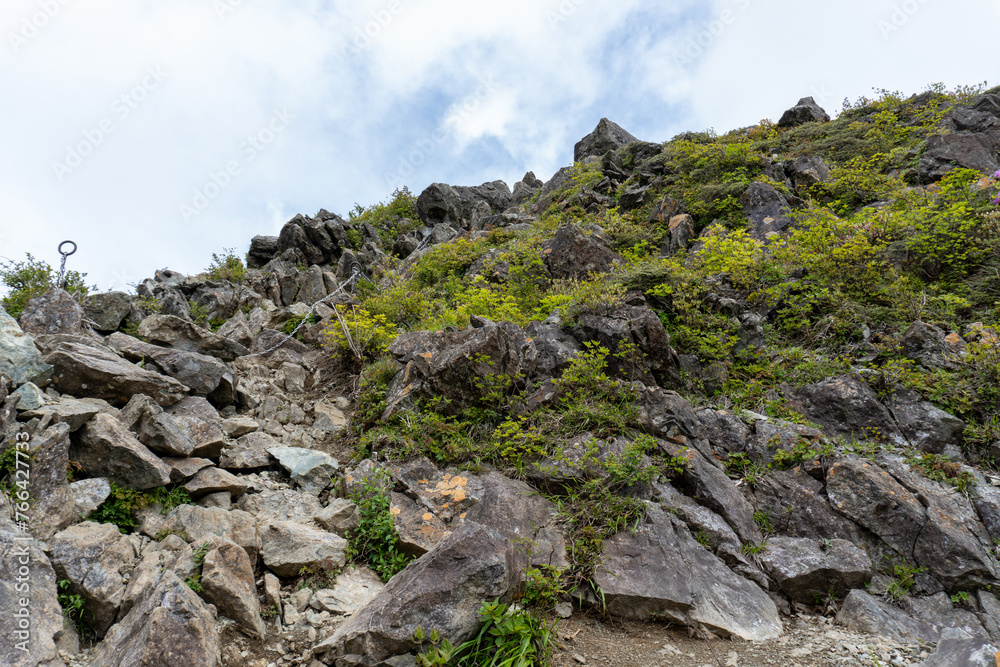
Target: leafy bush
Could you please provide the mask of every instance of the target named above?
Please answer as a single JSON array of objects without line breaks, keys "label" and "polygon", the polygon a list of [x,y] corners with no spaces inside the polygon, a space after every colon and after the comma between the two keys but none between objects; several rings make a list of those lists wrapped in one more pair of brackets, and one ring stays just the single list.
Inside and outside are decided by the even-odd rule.
[{"label": "leafy bush", "polygon": [[399,334],[396,328],[383,314],[372,314],[362,307],[338,305],[334,307],[338,316],[325,332],[326,339],[324,346],[332,349],[342,356],[352,356],[359,360],[371,359],[383,354]]},{"label": "leafy bush", "polygon": [[[26,259],[22,261],[12,261],[0,262],[0,282],[9,289],[7,295],[0,300],[0,305],[15,319],[20,318],[26,304],[30,299],[40,296],[56,288],[57,273],[52,267],[42,260],[34,258],[30,253],[26,253]],[[93,287],[87,287],[85,280],[87,274],[70,270],[65,273],[66,290],[78,300],[83,299]]]},{"label": "leafy bush", "polygon": [[212,253],[212,262],[206,270],[211,280],[218,281],[227,281],[238,284],[245,282],[247,278],[246,271],[243,261],[236,253],[234,248],[227,248],[220,254]]},{"label": "leafy bush", "polygon": [[110,523],[116,525],[122,533],[128,533],[137,526],[135,512],[157,503],[162,504],[162,513],[165,514],[181,504],[190,504],[192,501],[185,488],[178,486],[171,488],[161,487],[148,491],[140,491],[120,486],[112,482],[110,495],[98,508],[87,517],[88,520],[103,523]]}]

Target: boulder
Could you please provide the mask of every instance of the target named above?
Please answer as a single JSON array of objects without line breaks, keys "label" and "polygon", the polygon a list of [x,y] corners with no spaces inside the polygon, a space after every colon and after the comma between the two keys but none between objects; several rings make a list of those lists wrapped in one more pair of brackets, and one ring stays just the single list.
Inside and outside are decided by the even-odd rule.
[{"label": "boulder", "polygon": [[513,565],[514,544],[479,524],[470,523],[465,525],[437,545],[434,549],[397,574],[373,600],[341,625],[334,634],[313,648],[313,652],[327,665],[346,655],[363,655],[376,662],[417,650],[413,635],[418,627],[437,630],[453,644],[457,645],[472,637],[480,628],[479,607],[483,600],[507,600],[517,586],[517,574]]},{"label": "boulder", "polygon": [[173,572],[165,571],[154,586],[150,586],[136,601],[128,614],[114,626],[93,654],[91,667],[131,667],[137,665],[147,665],[151,667],[218,667],[221,663],[216,610],[204,602]]},{"label": "boulder", "polygon": [[789,214],[791,209],[788,199],[771,185],[761,182],[753,182],[739,198],[739,203],[749,220],[750,232],[753,237],[763,241],[771,234],[781,232],[789,228],[792,224],[792,220]]},{"label": "boulder", "polygon": [[873,574],[871,561],[865,552],[846,540],[833,539],[822,542],[807,538],[785,537],[770,537],[766,543],[766,548],[759,556],[761,564],[782,590],[790,599],[806,604],[815,604],[827,597],[842,598],[852,589],[862,588]]},{"label": "boulder", "polygon": [[19,320],[21,327],[25,333],[35,336],[50,334],[69,334],[78,335],[84,333],[83,323],[84,317],[83,309],[73,296],[61,289],[55,289],[45,294],[31,299],[26,304]]},{"label": "boulder", "polygon": [[323,531],[292,521],[273,521],[261,527],[262,558],[266,566],[277,575],[283,577],[291,577],[299,575],[301,569],[324,561],[332,563],[336,567],[343,567],[346,562],[347,541],[337,535]]},{"label": "boulder", "polygon": [[676,353],[670,346],[670,339],[662,323],[652,310],[644,306],[608,305],[590,309],[578,315],[576,324],[570,332],[579,342],[595,342],[608,349],[607,372],[613,375],[638,381],[650,386],[658,385],[669,388],[681,386],[679,372],[680,364]]},{"label": "boulder", "polygon": [[889,411],[880,403],[876,394],[859,375],[848,375],[829,379],[802,388],[794,394],[792,405],[812,421],[823,426],[826,433],[864,440],[874,437],[886,440],[895,445],[905,447],[908,443],[897,427]]},{"label": "boulder", "polygon": [[238,311],[221,326],[216,333],[219,335],[234,341],[248,348],[252,345],[254,334],[246,315],[242,311]]},{"label": "boulder", "polygon": [[201,578],[202,594],[206,601],[215,605],[219,613],[235,621],[245,630],[255,637],[263,638],[265,633],[264,624],[260,615],[260,605],[255,583],[253,567],[245,550],[231,540],[211,535],[204,543],[209,547],[204,557]]},{"label": "boulder", "polygon": [[830,168],[822,158],[817,156],[800,156],[785,165],[784,170],[799,195],[803,197],[808,194],[809,188],[819,183],[824,183],[828,181],[830,176]]},{"label": "boulder", "polygon": [[993,173],[1000,168],[1000,162],[997,157],[997,141],[990,135],[985,133],[967,134],[956,134],[934,135],[928,138],[926,148],[918,163],[917,168],[921,182],[928,183],[938,181],[955,168],[965,168],[975,170],[985,174]]},{"label": "boulder", "polygon": [[26,411],[35,410],[42,407],[47,403],[47,399],[45,395],[38,386],[33,383],[29,382],[22,385],[12,393],[19,395],[20,399],[17,405],[18,411]]},{"label": "boulder", "polygon": [[125,318],[129,315],[132,305],[132,297],[123,292],[109,292],[98,294],[90,295],[84,300],[83,309],[87,318],[91,320],[98,331],[105,332],[112,332],[117,330]]},{"label": "boulder", "polygon": [[940,454],[948,447],[960,446],[966,425],[962,420],[924,400],[914,391],[898,387],[889,398],[886,404],[902,434],[912,445],[925,452]]},{"label": "boulder", "polygon": [[167,534],[162,540],[149,542],[143,550],[142,557],[131,572],[119,610],[119,618],[123,618],[129,614],[135,605],[150,589],[154,588],[164,572],[169,571],[183,581],[197,574],[199,566],[195,562],[193,549],[179,535]]},{"label": "boulder", "polygon": [[106,414],[98,414],[81,429],[78,442],[71,453],[72,459],[80,464],[90,476],[103,477],[122,486],[138,490],[144,490],[167,485],[170,481],[170,469],[142,444],[115,418]]},{"label": "boulder", "polygon": [[44,362],[32,339],[26,335],[16,321],[0,306],[0,373],[11,379],[15,387],[30,381],[40,386],[45,386],[51,377],[53,370],[52,366]]},{"label": "boulder", "polygon": [[423,222],[430,226],[441,223],[447,223],[457,227],[461,227],[463,203],[458,193],[452,186],[442,183],[433,183],[424,190],[417,199],[417,214]]},{"label": "boulder", "polygon": [[81,595],[84,601],[83,616],[99,637],[103,636],[114,623],[126,588],[126,573],[130,572],[137,558],[134,547],[115,525],[84,522],[73,526],[55,535],[49,542],[48,552],[59,581],[69,580],[68,593]]},{"label": "boulder", "polygon": [[198,457],[218,458],[227,442],[221,427],[221,418],[211,404],[203,397],[193,397],[188,397],[169,407],[166,412],[172,416],[183,433],[194,442],[195,446],[190,455]]},{"label": "boulder", "polygon": [[121,411],[119,421],[136,436],[138,440],[153,452],[173,457],[185,458],[191,455],[195,448],[195,443],[175,417],[166,412],[152,398],[137,393]]},{"label": "boulder", "polygon": [[68,425],[71,433],[75,432],[96,415],[103,412],[114,414],[115,410],[105,401],[101,399],[76,399],[68,396],[64,396],[57,399],[52,399],[45,405],[33,410],[26,410],[21,416],[26,419],[51,419],[51,423],[55,424],[64,423]]},{"label": "boulder", "polygon": [[735,413],[724,410],[714,410],[705,408],[698,411],[696,415],[704,427],[704,432],[713,449],[721,453],[733,453],[746,451],[747,443],[751,433],[750,428]]},{"label": "boulder", "polygon": [[760,587],[735,574],[715,556],[697,543],[680,521],[657,507],[648,507],[644,522],[633,532],[623,532],[604,542],[602,561],[595,572],[594,583],[600,587],[608,613],[632,619],[657,618],[695,627],[700,624],[721,635],[756,641],[777,638],[783,631],[776,606]]},{"label": "boulder", "polygon": [[260,525],[275,521],[293,521],[309,525],[323,512],[323,507],[315,495],[287,489],[265,490],[258,493],[246,494],[241,497],[237,503],[240,509],[253,516]]},{"label": "boulder", "polygon": [[314,515],[315,521],[326,530],[346,538],[349,532],[354,530],[358,527],[360,520],[360,512],[356,504],[344,498],[333,498],[326,507]]},{"label": "boulder", "polygon": [[138,334],[152,344],[215,357],[227,362],[250,353],[247,348],[233,341],[196,326],[191,322],[172,315],[152,315],[142,321],[138,329]]},{"label": "boulder", "polygon": [[304,491],[318,496],[322,491],[332,483],[333,477],[339,469],[339,464],[332,456],[319,451],[293,447],[282,447],[278,446],[267,450],[289,474],[294,482]]},{"label": "boulder", "polygon": [[209,467],[213,465],[212,461],[208,459],[193,457],[180,458],[166,457],[160,458],[171,470],[171,480],[176,483],[184,482],[193,477],[201,470]]},{"label": "boulder", "polygon": [[707,437],[708,433],[691,404],[684,398],[674,391],[645,386],[635,382],[633,389],[636,395],[636,421],[646,433],[660,439],[666,440],[677,445],[695,448],[710,461],[714,459]]},{"label": "boulder", "polygon": [[898,607],[885,603],[862,590],[855,589],[849,593],[836,617],[838,623],[851,631],[876,635],[888,638],[900,643],[935,642],[940,638],[940,631],[930,623],[911,616]]},{"label": "boulder", "polygon": [[123,406],[134,394],[145,394],[151,397],[160,405],[167,406],[177,402],[187,394],[188,388],[174,379],[146,370],[119,357],[107,349],[71,342],[59,343],[46,357],[46,362],[54,367],[53,384],[59,392],[76,396],[84,396],[103,399],[117,406]]},{"label": "boulder", "polygon": [[236,439],[250,433],[257,432],[260,427],[258,422],[254,419],[244,416],[236,416],[222,421],[222,430],[226,437]]},{"label": "boulder", "polygon": [[1000,656],[1000,649],[997,644],[985,639],[979,638],[969,639],[947,638],[939,642],[937,648],[930,658],[920,664],[920,667],[995,667]]},{"label": "boulder", "polygon": [[551,318],[542,322],[531,322],[525,331],[532,341],[536,351],[536,358],[534,368],[535,374],[540,378],[556,377],[569,367],[571,361],[582,349],[578,341],[570,335],[562,330],[558,323],[558,318]]},{"label": "boulder", "polygon": [[237,382],[234,372],[217,358],[201,354],[152,345],[121,333],[116,332],[109,337],[108,344],[130,362],[144,362],[144,369],[152,367],[159,372],[177,380],[189,388],[192,393],[209,397],[221,406],[230,404],[234,401]]},{"label": "boulder", "polygon": [[69,488],[74,500],[74,510],[77,517],[85,517],[99,508],[110,495],[111,489],[109,481],[104,478],[90,478],[71,483]]},{"label": "boulder", "polygon": [[785,128],[795,127],[810,122],[830,122],[830,116],[816,103],[812,96],[800,99],[795,106],[785,111],[777,123],[778,127]]},{"label": "boulder", "polygon": [[415,557],[419,557],[431,550],[450,533],[449,526],[436,515],[403,493],[390,492],[390,512],[393,518],[393,525],[398,536],[400,550]]},{"label": "boulder", "polygon": [[357,612],[374,599],[383,590],[385,586],[377,574],[365,567],[350,566],[343,572],[337,576],[336,583],[332,589],[325,589],[317,591],[310,600],[309,606],[319,611],[326,611],[334,614],[351,615]]},{"label": "boulder", "polygon": [[[62,663],[57,654],[56,642],[62,637],[64,629],[62,610],[58,601],[57,576],[40,543],[18,528],[10,518],[10,508],[4,497],[0,502],[0,572],[0,634],[4,639],[0,644],[0,664],[12,667],[54,667]],[[21,622],[28,618],[28,628]]]},{"label": "boulder", "polygon": [[600,157],[609,151],[613,151],[632,142],[639,140],[617,124],[603,117],[593,132],[577,142],[574,148],[574,162],[581,162],[590,157]]},{"label": "boulder", "polygon": [[213,467],[206,467],[195,474],[183,487],[193,499],[199,499],[207,495],[220,492],[228,492],[232,498],[238,498],[247,490],[248,486],[241,479],[226,471]]},{"label": "boulder", "polygon": [[219,465],[223,468],[233,470],[242,470],[267,467],[273,460],[267,449],[279,446],[272,436],[262,432],[254,432],[239,437],[236,442],[226,446],[222,451]]},{"label": "boulder", "polygon": [[690,214],[681,214],[670,218],[667,224],[667,234],[660,248],[661,255],[670,255],[688,248],[695,237],[695,220]]},{"label": "boulder", "polygon": [[437,332],[423,331],[403,333],[390,345],[388,351],[404,368],[392,381],[388,393],[385,418],[421,399],[440,397],[446,400],[437,408],[448,414],[455,414],[468,407],[477,406],[486,393],[512,386],[522,371],[522,363],[517,345],[503,328],[492,323],[480,327],[456,332]]},{"label": "boulder", "polygon": [[936,326],[916,321],[910,327],[903,335],[901,342],[902,352],[905,357],[919,363],[927,369],[932,371],[941,369],[946,370],[958,370],[961,366],[961,356],[966,347],[965,341],[956,334],[947,334]]},{"label": "boulder", "polygon": [[560,228],[552,239],[542,244],[543,261],[551,277],[558,279],[585,279],[592,274],[609,272],[615,262],[624,262],[622,256],[610,249],[605,239],[597,233],[586,233],[578,225],[567,225]]}]

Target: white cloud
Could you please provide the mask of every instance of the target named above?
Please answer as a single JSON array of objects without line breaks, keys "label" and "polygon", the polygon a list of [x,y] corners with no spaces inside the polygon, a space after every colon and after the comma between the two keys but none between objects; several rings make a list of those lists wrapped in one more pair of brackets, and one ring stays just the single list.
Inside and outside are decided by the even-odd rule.
[{"label": "white cloud", "polygon": [[[920,5],[895,32],[883,37],[877,21],[893,15],[893,1],[823,3],[753,0],[648,4],[633,0],[514,0],[505,4],[435,0],[274,0],[266,3],[226,0],[234,7],[220,18],[215,0],[7,0],[0,11],[0,83],[13,97],[0,111],[6,142],[0,161],[0,255],[19,259],[27,251],[56,264],[55,245],[70,237],[81,246],[70,262],[105,288],[147,276],[159,267],[198,272],[221,247],[244,248],[253,234],[275,233],[292,214],[325,208],[346,214],[355,202],[372,203],[390,194],[388,177],[406,167],[408,184],[416,191],[435,180],[467,185],[500,177],[512,181],[530,169],[544,179],[572,159],[572,145],[606,115],[644,139],[663,140],[684,129],[728,129],[776,116],[802,96],[824,91],[834,112],[841,98],[868,93],[873,85],[915,92],[931,82],[974,83],[987,77],[997,8],[984,0],[905,0]],[[250,160],[240,145],[267,128],[277,108],[295,114],[288,126]],[[186,222],[179,208],[206,190],[234,160],[239,169],[198,216]],[[111,129],[61,182],[52,165],[97,135],[103,124]],[[59,8],[28,39],[20,31],[44,6]],[[150,67],[167,73],[162,83],[143,89]],[[702,42],[687,65],[676,58],[679,48]],[[494,89],[476,98],[484,77]],[[12,47],[11,33],[24,41]]]}]

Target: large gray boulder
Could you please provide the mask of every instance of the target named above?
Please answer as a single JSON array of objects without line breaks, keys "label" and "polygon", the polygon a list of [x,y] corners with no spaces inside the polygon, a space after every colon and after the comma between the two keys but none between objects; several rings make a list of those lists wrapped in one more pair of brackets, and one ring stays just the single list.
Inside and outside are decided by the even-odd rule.
[{"label": "large gray boulder", "polygon": [[593,132],[577,142],[574,148],[574,162],[581,162],[589,157],[600,157],[609,151],[613,151],[632,142],[639,140],[620,126],[606,118],[602,118]]},{"label": "large gray boulder", "polygon": [[739,203],[749,220],[750,232],[757,239],[764,240],[771,234],[781,232],[789,228],[793,222],[789,214],[791,210],[788,198],[772,186],[762,182],[753,182],[739,198]]},{"label": "large gray boulder", "polygon": [[253,237],[247,255],[248,268],[261,268],[265,265],[279,253],[278,240],[278,236],[267,236],[259,235]]},{"label": "large gray boulder", "polygon": [[122,535],[116,525],[85,522],[75,525],[55,535],[49,543],[48,551],[59,580],[69,580],[69,593],[82,595],[84,601],[83,614],[90,625],[101,638],[115,622],[126,587],[125,574],[129,572],[137,559],[135,550],[130,541]]},{"label": "large gray boulder", "polygon": [[646,386],[680,387],[680,363],[677,354],[670,346],[670,338],[662,323],[653,311],[645,306],[609,305],[589,309],[579,315],[571,333],[580,343],[595,342],[608,349],[609,353],[606,358],[608,374],[641,382]]},{"label": "large gray boulder", "polygon": [[122,486],[138,490],[145,490],[170,484],[170,468],[157,457],[115,418],[107,414],[99,414],[81,429],[78,444],[74,446],[71,455],[74,461],[78,462],[90,476],[103,477]]},{"label": "large gray boulder", "polygon": [[346,562],[347,541],[335,534],[319,530],[294,521],[274,521],[261,526],[262,557],[266,566],[277,575],[283,577],[297,576],[302,568],[324,562],[332,563],[336,567],[343,567]]},{"label": "large gray boulder", "polygon": [[599,233],[588,233],[576,225],[565,225],[558,230],[553,238],[542,244],[542,254],[545,265],[551,277],[559,279],[585,279],[592,274],[609,272],[615,262],[624,262],[623,257],[610,249],[606,240]]},{"label": "large gray boulder", "polygon": [[1000,651],[996,643],[980,638],[967,639],[947,638],[939,642],[937,648],[930,658],[922,663],[919,667],[995,667]]},{"label": "large gray boulder", "polygon": [[724,563],[698,543],[679,520],[658,507],[648,507],[645,521],[633,532],[622,532],[605,542],[602,560],[593,580],[602,590],[608,613],[634,619],[657,618],[696,627],[699,623],[719,634],[754,641],[773,639],[782,634],[782,625],[776,606],[760,587],[732,572]]},{"label": "large gray boulder", "polygon": [[75,500],[67,482],[67,471],[69,467],[70,427],[66,424],[56,424],[31,439],[29,445],[31,456],[30,478],[28,492],[34,503],[32,507],[32,533],[40,539],[46,539],[57,531],[66,527],[78,518],[75,506]]},{"label": "large gray boulder", "polygon": [[938,454],[943,453],[947,447],[960,445],[966,425],[964,421],[924,400],[914,391],[898,387],[889,398],[886,404],[901,432],[912,445],[923,451]]},{"label": "large gray boulder", "polygon": [[287,447],[277,446],[267,450],[289,474],[293,480],[303,491],[317,496],[332,483],[333,477],[339,469],[338,461],[328,454],[319,451],[295,447]]},{"label": "large gray boulder", "polygon": [[31,299],[26,303],[19,321],[24,332],[34,336],[50,334],[65,334],[78,335],[84,332],[83,324],[84,312],[79,303],[67,292],[61,289],[55,289],[43,295]]},{"label": "large gray boulder", "polygon": [[121,358],[105,348],[74,342],[62,342],[45,357],[46,362],[54,367],[53,384],[59,392],[79,397],[84,396],[103,399],[117,406],[123,406],[134,394],[145,394],[151,396],[159,404],[165,406],[175,403],[187,395],[188,388],[172,378],[144,369]]},{"label": "large gray boulder", "polygon": [[804,604],[815,604],[828,596],[841,598],[850,590],[863,587],[873,573],[871,560],[864,551],[847,541],[834,539],[823,543],[809,538],[773,537],[767,540],[766,548],[760,555],[760,560],[764,568],[788,597]]},{"label": "large gray boulder", "polygon": [[460,227],[462,220],[463,202],[458,192],[452,186],[442,183],[433,183],[420,194],[417,201],[417,211],[421,220],[430,226],[441,223],[451,224],[455,227]]},{"label": "large gray boulder", "polygon": [[26,335],[13,317],[12,317],[0,306],[0,374],[7,376],[16,387],[28,382],[32,382],[45,387],[52,375],[53,367],[44,362],[32,339]]},{"label": "large gray boulder", "polygon": [[830,176],[830,168],[822,158],[817,156],[799,156],[795,160],[785,164],[784,171],[792,182],[798,194],[803,197],[808,194],[808,190],[811,186],[828,181]]},{"label": "large gray boulder", "polygon": [[261,549],[261,539],[257,529],[257,523],[254,517],[242,510],[226,510],[219,508],[207,508],[186,504],[175,507],[165,518],[158,507],[152,507],[143,513],[142,532],[151,538],[161,534],[172,533],[182,536],[188,543],[193,544],[209,535],[214,535],[228,539],[236,543],[246,551],[251,563],[256,563]]},{"label": "large gray boulder", "polygon": [[142,394],[136,394],[120,412],[119,421],[134,434],[139,441],[155,453],[173,457],[190,457],[195,448],[195,443],[175,417],[166,412],[151,398]]},{"label": "large gray boulder", "polygon": [[218,667],[221,663],[216,610],[204,602],[173,572],[167,570],[154,586],[150,586],[136,601],[130,612],[111,629],[93,655],[91,667],[132,667],[138,665],[153,667]]},{"label": "large gray boulder", "polygon": [[922,642],[936,642],[940,637],[940,630],[930,622],[909,615],[901,608],[884,602],[864,591],[855,589],[849,593],[837,615],[837,622],[852,631],[878,635],[901,643]]},{"label": "large gray boulder", "polygon": [[152,344],[215,357],[227,362],[250,353],[247,348],[234,341],[197,326],[191,322],[172,315],[153,315],[143,320],[138,329],[138,334]]},{"label": "large gray boulder", "polygon": [[777,125],[782,128],[790,128],[810,122],[826,122],[830,121],[830,117],[815,101],[811,96],[800,99],[796,105],[784,112]]},{"label": "large gray boulder", "polygon": [[245,550],[231,540],[211,535],[201,544],[207,547],[203,563],[201,581],[203,598],[215,605],[219,613],[236,621],[246,631],[259,638],[263,638],[265,633],[264,624],[260,616],[260,604],[256,588],[253,568]]},{"label": "large gray boulder", "polygon": [[922,182],[929,183],[939,180],[956,168],[966,168],[988,174],[1000,169],[1000,163],[997,156],[997,140],[989,134],[983,133],[967,134],[955,134],[935,135],[928,138],[926,148],[918,163],[918,173]]},{"label": "large gray boulder", "polygon": [[316,646],[313,651],[325,664],[334,664],[338,658],[347,655],[362,655],[374,662],[417,650],[413,635],[418,627],[437,630],[452,643],[457,645],[473,636],[480,626],[479,607],[483,601],[507,600],[516,588],[518,574],[514,567],[514,546],[511,541],[478,524],[468,523],[439,543],[436,547],[395,576],[371,602],[340,626],[334,634]]},{"label": "large gray boulder", "polygon": [[223,406],[230,404],[234,401],[237,382],[236,374],[224,363],[216,357],[158,346],[143,342],[130,336],[116,332],[109,337],[108,344],[128,360],[134,362],[143,362],[146,369],[151,367],[161,373],[177,380],[189,388],[193,394],[208,396],[218,405]]}]

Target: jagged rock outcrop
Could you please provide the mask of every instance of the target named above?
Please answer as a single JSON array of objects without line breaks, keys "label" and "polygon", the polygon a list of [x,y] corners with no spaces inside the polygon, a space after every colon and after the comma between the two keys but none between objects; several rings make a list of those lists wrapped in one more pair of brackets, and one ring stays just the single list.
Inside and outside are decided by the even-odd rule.
[{"label": "jagged rock outcrop", "polygon": [[574,148],[574,162],[581,162],[585,159],[593,156],[600,157],[606,153],[638,140],[620,126],[606,118],[602,118],[593,132],[579,141]]},{"label": "jagged rock outcrop", "polygon": [[800,99],[795,106],[785,111],[777,123],[778,127],[794,127],[805,123],[818,121],[825,122],[830,121],[830,116],[816,103],[812,96]]}]

